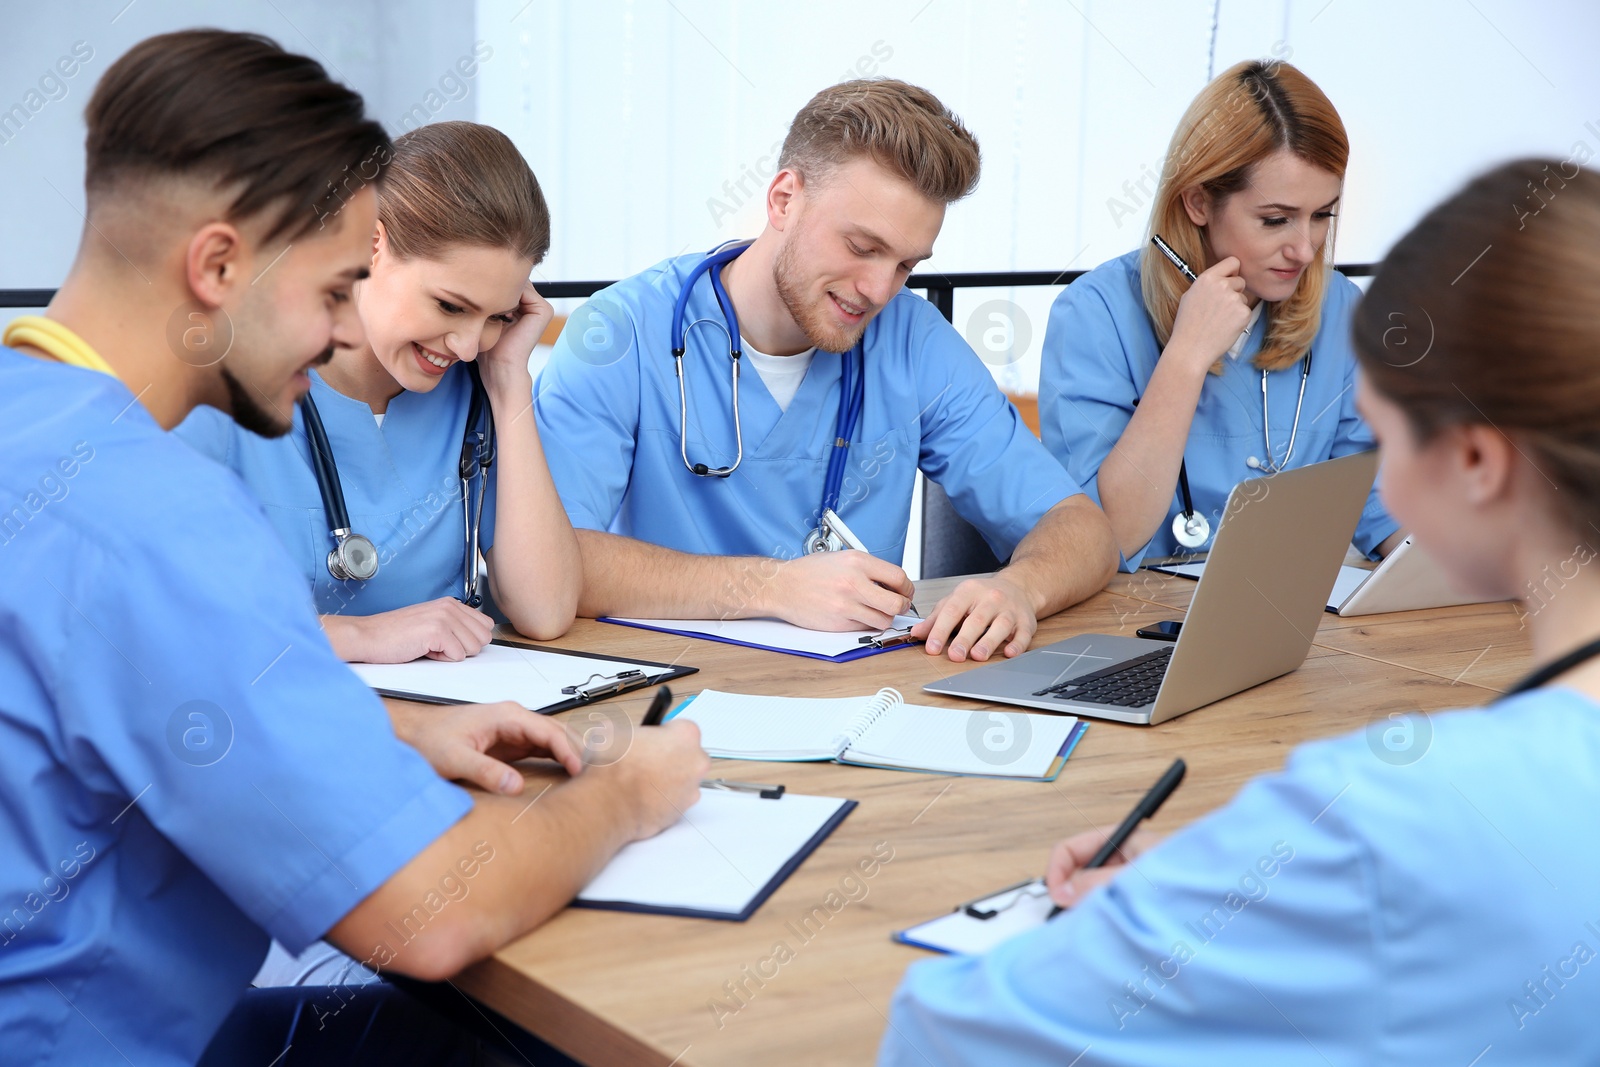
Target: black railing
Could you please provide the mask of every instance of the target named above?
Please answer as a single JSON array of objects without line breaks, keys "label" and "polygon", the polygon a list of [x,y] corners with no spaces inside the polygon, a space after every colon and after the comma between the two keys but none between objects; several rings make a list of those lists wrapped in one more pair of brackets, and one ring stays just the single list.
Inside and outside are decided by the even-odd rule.
[{"label": "black railing", "polygon": [[[1087,272],[1083,270],[1054,271],[935,273],[912,274],[907,281],[907,288],[921,290],[947,320],[953,320],[955,290],[969,288],[1043,287],[1069,284]],[[586,298],[614,283],[610,281],[556,281],[539,283],[539,292],[548,299]],[[54,294],[54,289],[0,289],[0,307],[41,307],[47,305]],[[1377,263],[1340,264],[1337,269],[1349,277],[1371,276],[1377,271]]]}]

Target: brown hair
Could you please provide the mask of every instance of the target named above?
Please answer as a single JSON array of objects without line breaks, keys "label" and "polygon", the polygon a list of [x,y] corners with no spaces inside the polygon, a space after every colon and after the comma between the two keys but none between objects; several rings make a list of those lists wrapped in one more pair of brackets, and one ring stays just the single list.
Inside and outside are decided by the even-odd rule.
[{"label": "brown hair", "polygon": [[926,197],[946,205],[971,193],[979,180],[981,158],[977,140],[937,98],[926,90],[895,79],[878,78],[845,81],[818,92],[795,116],[779,156],[779,168],[795,170],[806,181],[824,181],[833,168],[863,155],[915,186]]},{"label": "brown hair", "polygon": [[1428,213],[1389,253],[1352,320],[1355,352],[1371,387],[1400,406],[1419,442],[1425,443],[1446,427],[1485,423],[1504,432],[1557,489],[1561,508],[1576,530],[1600,526],[1600,301],[1600,174],[1553,160],[1521,160],[1492,169]]},{"label": "brown hair", "polygon": [[361,96],[328,78],[323,67],[311,59],[287,52],[263,35],[215,30],[191,30],[151,37],[135,45],[104,72],[86,108],[86,192],[90,208],[128,182],[172,176],[199,178],[236,191],[227,213],[235,221],[273,212],[265,240],[299,236],[333,216],[360,186],[378,180],[388,162],[390,140],[379,124],[366,118]]},{"label": "brown hair", "polygon": [[401,258],[434,258],[456,245],[507,248],[538,264],[550,246],[550,213],[536,178],[510,139],[495,128],[471,122],[450,121],[426,125],[401,136],[394,145],[394,160],[378,190],[378,213],[390,245]]},{"label": "brown hair", "polygon": [[[1211,266],[1200,229],[1190,220],[1181,199],[1185,190],[1199,185],[1217,205],[1249,184],[1252,168],[1282,149],[1343,179],[1348,161],[1348,139],[1338,114],[1322,91],[1298,69],[1281,61],[1246,61],[1229,68],[1205,87],[1190,105],[1173,136],[1151,213],[1150,234],[1160,234],[1197,272]],[[1319,327],[1322,302],[1332,271],[1334,231],[1331,227],[1321,255],[1306,268],[1291,297],[1267,309],[1268,324],[1265,339],[1253,362],[1259,369],[1274,370],[1293,365],[1308,351]],[[1180,298],[1187,284],[1147,240],[1141,258],[1141,285],[1144,302],[1163,348],[1170,337]]]}]

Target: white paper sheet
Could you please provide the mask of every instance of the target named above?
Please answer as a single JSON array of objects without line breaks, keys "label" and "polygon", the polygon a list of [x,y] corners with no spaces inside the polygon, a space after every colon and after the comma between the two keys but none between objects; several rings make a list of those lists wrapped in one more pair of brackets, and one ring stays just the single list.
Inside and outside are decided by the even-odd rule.
[{"label": "white paper sheet", "polygon": [[[1328,609],[1336,611],[1356,588],[1374,573],[1368,569],[1350,566],[1342,566],[1328,599]],[[1198,580],[1205,568],[1205,562],[1201,562],[1167,565],[1151,568],[1166,573],[1170,573]]]},{"label": "white paper sheet", "polygon": [[714,912],[730,916],[738,916],[788,862],[849,801],[839,798],[790,794],[774,800],[750,794],[702,788],[700,802],[686,811],[683,818],[658,836],[626,845],[577,897],[580,901]]},{"label": "white paper sheet", "polygon": [[987,920],[973,918],[961,910],[911,928],[900,934],[903,939],[921,946],[955,954],[980,954],[986,952],[1013,936],[1035,928],[1046,922],[1053,906],[1041,879],[1018,890],[1011,890],[974,903],[978,909],[995,908],[1016,901]]},{"label": "white paper sheet", "polygon": [[456,663],[423,659],[401,664],[351,664],[352,669],[372,688],[396,694],[414,695],[422,699],[470,703],[490,703],[510,699],[534,711],[572,698],[561,691],[564,686],[581,685],[634,668],[652,678],[670,673],[670,668],[648,667],[624,661],[595,659],[503,645],[491,644],[477,655]]},{"label": "white paper sheet", "polygon": [[[810,630],[773,618],[725,620],[645,619],[617,617],[614,621],[640,625],[651,628],[700,635],[770,648],[831,657],[859,649],[861,637],[882,632],[874,630],[835,632]],[[909,616],[897,616],[892,627],[898,629],[913,625],[922,620]]]},{"label": "white paper sheet", "polygon": [[[994,709],[974,710],[917,705],[904,705],[877,721],[858,742],[852,743],[842,756],[845,761],[966,775],[1045,778],[1078,721],[1075,717]],[[1025,748],[1017,734],[1027,730]],[[974,728],[973,716],[982,716]]]},{"label": "white paper sheet", "polygon": [[799,698],[747,695],[706,690],[697,695],[679,717],[695,722],[701,731],[702,747],[715,758],[770,760],[831,760],[841,751],[839,742],[853,722],[860,720],[875,698],[868,696],[840,698]]}]

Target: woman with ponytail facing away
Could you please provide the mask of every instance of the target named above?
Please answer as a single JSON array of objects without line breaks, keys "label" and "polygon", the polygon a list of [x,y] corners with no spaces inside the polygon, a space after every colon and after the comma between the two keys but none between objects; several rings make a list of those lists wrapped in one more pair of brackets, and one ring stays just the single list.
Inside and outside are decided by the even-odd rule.
[{"label": "woman with ponytail facing away", "polygon": [[[984,955],[913,964],[895,999],[881,1063],[1002,1062],[1009,1064],[1409,1064],[1495,1062],[1575,1066],[1600,1061],[1600,982],[1586,975],[1600,953],[1600,856],[1592,846],[1600,800],[1600,573],[1586,564],[1600,548],[1600,242],[1600,174],[1566,167],[1553,199],[1521,229],[1512,205],[1547,174],[1545,161],[1523,161],[1491,170],[1428,214],[1391,252],[1353,317],[1358,403],[1380,446],[1382,501],[1461,587],[1495,599],[1541,599],[1527,615],[1534,670],[1490,706],[1412,717],[1411,747],[1402,753],[1364,733],[1300,746],[1281,772],[1253,780],[1226,806],[1159,844],[1133,845],[1107,868],[1082,869],[1106,835],[1091,831],[1060,843],[1049,860],[1047,881],[1064,914]],[[1552,595],[1539,582],[1548,569],[1575,575]]]}]

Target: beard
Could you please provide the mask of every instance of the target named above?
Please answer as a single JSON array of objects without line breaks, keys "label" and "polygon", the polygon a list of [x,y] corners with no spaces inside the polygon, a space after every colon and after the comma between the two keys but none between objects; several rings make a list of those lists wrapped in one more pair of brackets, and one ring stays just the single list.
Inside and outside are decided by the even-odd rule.
[{"label": "beard", "polygon": [[776,290],[789,313],[811,344],[825,352],[844,353],[850,351],[861,338],[876,309],[869,306],[860,324],[854,327],[841,327],[822,303],[828,299],[825,293],[820,301],[808,303],[803,294],[803,284],[795,247],[799,234],[798,229],[778,252],[774,262],[773,273]]},{"label": "beard", "polygon": [[[240,427],[268,439],[285,436],[293,427],[292,411],[285,412],[264,395],[247,387],[225,366],[218,368],[229,397],[229,414]],[[314,367],[325,365],[333,356],[333,347],[329,346],[313,363]]]}]

